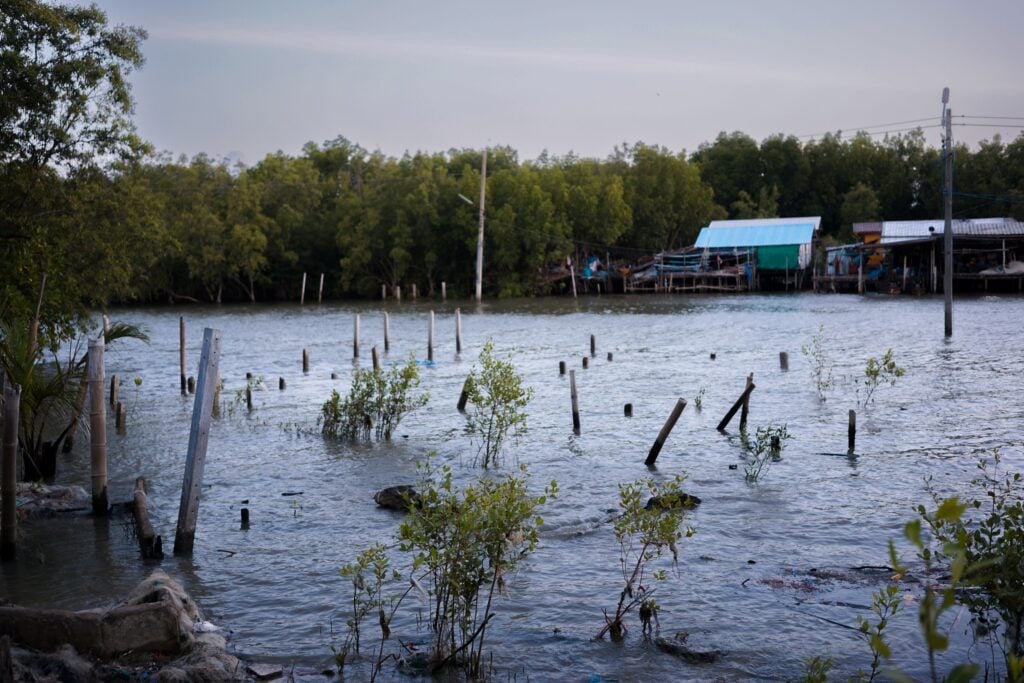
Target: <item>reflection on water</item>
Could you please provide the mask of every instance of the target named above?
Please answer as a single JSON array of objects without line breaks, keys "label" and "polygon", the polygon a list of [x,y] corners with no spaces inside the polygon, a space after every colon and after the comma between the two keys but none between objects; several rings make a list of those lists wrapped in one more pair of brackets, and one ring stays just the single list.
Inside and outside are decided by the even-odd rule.
[{"label": "reflection on water", "polygon": [[[536,395],[529,409],[529,432],[505,464],[525,463],[538,482],[557,478],[563,493],[545,509],[544,545],[518,572],[489,635],[496,669],[527,673],[532,680],[607,678],[786,678],[799,673],[809,655],[833,656],[844,673],[868,664],[870,658],[854,632],[830,622],[854,625],[880,579],[874,576],[827,580],[808,571],[888,564],[886,541],[899,535],[913,504],[924,500],[922,477],[931,473],[940,492],[961,492],[979,456],[1000,446],[1010,468],[1023,467],[1020,389],[1024,298],[989,298],[957,302],[955,337],[944,340],[941,299],[779,295],[730,297],[610,297],[522,300],[462,306],[463,354],[454,353],[454,302],[436,303],[435,364],[421,368],[429,405],[404,420],[391,444],[332,444],[305,433],[333,388],[344,392],[353,368],[370,364],[370,346],[383,347],[383,310],[390,312],[391,349],[385,362],[425,357],[430,303],[122,310],[114,317],[147,328],[152,344],[121,343],[107,354],[107,371],[125,378],[121,399],[128,405],[128,431],[109,437],[112,500],[129,500],[135,476],[147,477],[157,531],[172,545],[192,403],[178,394],[178,315],[188,320],[188,361],[195,367],[204,325],[222,329],[223,412],[211,432],[194,558],[161,562],[230,630],[241,653],[323,667],[344,623],[349,589],[336,570],[373,541],[392,539],[399,517],[375,507],[371,494],[383,486],[415,482],[415,462],[433,450],[465,480],[478,474],[456,403],[465,376],[486,339],[508,352]],[[695,668],[658,651],[633,628],[623,646],[591,641],[618,597],[617,545],[605,518],[616,505],[617,483],[647,476],[670,477],[681,471],[689,476],[685,488],[705,501],[689,518],[699,533],[683,543],[678,571],[657,591],[663,632],[688,631],[695,640],[728,652],[722,662]],[[24,524],[19,562],[0,568],[0,596],[19,603],[80,608],[109,604],[149,571],[120,524],[44,519]],[[757,386],[751,398],[751,425],[785,424],[793,437],[760,484],[746,484],[736,421],[724,435],[714,427],[739,394],[750,371]],[[856,407],[856,385],[868,356],[880,357],[890,346],[907,373],[894,387],[882,386],[868,408]],[[838,383],[825,402],[818,401],[806,358],[799,352],[821,325]],[[921,672],[915,609],[907,609],[889,628],[909,672]],[[642,461],[678,396],[690,401],[650,474]],[[88,440],[60,462],[60,482],[88,486]],[[557,374],[561,359],[577,371],[583,432],[573,437],[567,376]],[[239,394],[247,371],[264,379],[249,415]],[[417,641],[415,603],[394,625],[401,639]],[[858,408],[857,453],[846,456],[847,411]],[[969,643],[964,618],[956,626],[953,658],[963,656]],[[362,356],[352,358],[353,314],[361,314]],[[583,371],[591,333],[597,338],[597,355]],[[239,529],[241,507],[251,510],[250,529]],[[790,371],[779,370],[779,351],[789,352]],[[310,352],[311,371],[300,371],[303,348]],[[623,417],[623,404],[633,403],[633,418]],[[691,400],[704,388],[702,411]]]}]

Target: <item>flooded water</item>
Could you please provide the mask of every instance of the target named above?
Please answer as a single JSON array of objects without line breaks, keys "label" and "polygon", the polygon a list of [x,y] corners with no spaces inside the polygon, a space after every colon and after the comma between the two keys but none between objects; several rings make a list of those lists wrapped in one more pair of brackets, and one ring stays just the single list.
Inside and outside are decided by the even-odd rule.
[{"label": "flooded water", "polygon": [[[331,665],[330,645],[341,641],[351,586],[336,570],[373,542],[393,540],[400,517],[375,506],[371,494],[383,486],[416,482],[416,462],[433,450],[463,483],[480,474],[456,402],[465,377],[488,338],[513,361],[535,394],[528,410],[528,433],[506,458],[504,470],[527,464],[536,489],[556,478],[562,493],[545,507],[542,546],[519,568],[487,634],[498,680],[781,680],[800,676],[808,656],[831,656],[843,678],[870,664],[870,653],[851,628],[887,574],[849,569],[888,563],[887,543],[914,514],[910,506],[927,500],[923,479],[928,474],[942,493],[963,492],[979,458],[998,446],[1010,469],[1024,470],[1022,378],[1024,298],[988,297],[956,302],[953,339],[944,340],[942,300],[805,294],[696,297],[599,297],[462,304],[463,351],[455,354],[453,301],[348,305],[125,309],[112,317],[146,327],[152,343],[121,342],[107,353],[107,373],[123,377],[122,399],[128,406],[128,433],[109,436],[111,499],[128,501],[135,476],[147,477],[158,533],[172,546],[192,404],[178,392],[178,315],[187,316],[189,372],[195,375],[204,326],[222,330],[223,411],[211,431],[194,558],[165,558],[159,565],[183,582],[213,619],[232,631],[233,646],[243,656],[319,669]],[[617,541],[603,518],[617,503],[617,484],[651,476],[662,479],[685,473],[685,489],[704,501],[687,519],[698,533],[682,543],[678,568],[657,591],[662,636],[688,631],[691,645],[726,652],[718,663],[692,666],[656,649],[633,620],[624,643],[592,640],[621,591]],[[0,568],[1,597],[23,604],[83,608],[108,605],[151,570],[118,523],[52,520],[25,523],[19,561]],[[429,404],[403,421],[393,442],[365,445],[331,442],[308,432],[333,388],[345,393],[354,367],[369,366],[371,345],[383,346],[383,311],[390,313],[391,349],[384,362],[425,358],[429,310],[436,310],[435,363],[420,369]],[[785,424],[791,436],[780,459],[757,484],[745,482],[737,417],[724,435],[714,427],[743,390],[747,373],[755,374],[749,427]],[[914,677],[927,667],[913,603],[889,627],[899,664]],[[877,390],[873,405],[859,408],[855,384],[869,356],[880,357],[890,346],[907,375]],[[800,352],[821,327],[837,386],[819,401],[808,359]],[[642,463],[678,396],[689,402],[651,473]],[[88,485],[88,444],[81,439],[72,454],[61,457],[58,482]],[[568,378],[557,373],[561,359],[577,372],[583,433],[573,436]],[[411,599],[395,623],[395,635],[405,641],[427,641],[415,624],[420,605]],[[946,666],[965,658],[971,644],[967,614],[959,614]],[[250,415],[236,398],[248,371],[266,381]],[[847,458],[847,415],[858,408],[857,456]],[[362,356],[352,359],[353,314],[362,314]],[[598,350],[586,371],[580,366],[594,334]],[[239,530],[239,509],[251,509],[251,528]],[[311,371],[301,373],[302,348],[310,352]],[[361,681],[367,670],[359,663],[348,678]],[[780,370],[779,352],[789,353],[789,372]],[[633,418],[623,417],[623,404],[633,403]],[[703,390],[702,411],[692,400]]]}]

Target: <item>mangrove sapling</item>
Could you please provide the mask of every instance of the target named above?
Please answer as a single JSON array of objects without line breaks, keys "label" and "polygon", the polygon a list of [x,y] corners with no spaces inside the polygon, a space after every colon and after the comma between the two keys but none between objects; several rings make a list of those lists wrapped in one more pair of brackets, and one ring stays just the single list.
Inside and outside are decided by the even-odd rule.
[{"label": "mangrove sapling", "polygon": [[791,436],[788,432],[786,425],[770,425],[757,428],[754,440],[744,442],[748,452],[748,457],[745,469],[745,477],[748,482],[756,482],[767,470],[772,462],[780,459],[784,444]]},{"label": "mangrove sapling", "polygon": [[[898,613],[902,603],[902,598],[898,587],[894,584],[887,584],[872,595],[872,610],[878,619],[875,623],[858,615],[858,628],[862,637],[867,643],[872,654],[871,671],[865,678],[870,682],[874,681],[881,672],[881,664],[883,659],[888,660],[892,655],[891,650],[884,638],[884,632],[890,619]],[[860,680],[864,680],[865,674],[860,674]]]},{"label": "mangrove sapling", "polygon": [[810,342],[801,346],[801,353],[810,360],[812,376],[820,400],[824,401],[828,392],[834,388],[833,371],[833,363],[827,354],[825,348],[828,338],[825,332],[824,325],[819,325],[817,333],[811,337]]},{"label": "mangrove sapling", "polygon": [[550,496],[557,495],[557,485],[553,480],[542,495],[529,495],[526,468],[520,468],[522,474],[498,479],[481,479],[459,491],[453,483],[451,469],[445,465],[436,474],[428,461],[419,465],[424,480],[417,486],[421,503],[403,521],[399,529],[400,548],[413,554],[413,571],[423,570],[432,596],[430,623],[432,630],[432,671],[454,663],[464,665],[471,680],[482,673],[482,656],[487,628],[494,614],[490,609],[496,593],[503,589],[507,577],[525,557],[534,551],[538,543],[538,526],[544,523],[537,512]]},{"label": "mangrove sapling", "polygon": [[829,673],[835,666],[833,659],[829,657],[823,658],[819,656],[815,656],[805,660],[804,675],[804,683],[827,683]]},{"label": "mangrove sapling", "polygon": [[873,357],[868,358],[865,369],[865,376],[862,381],[865,388],[865,395],[862,405],[867,405],[872,399],[873,394],[878,387],[883,384],[894,386],[898,378],[905,374],[905,369],[897,365],[893,357],[893,352],[890,347],[885,353],[880,361]]},{"label": "mangrove sapling", "polygon": [[348,396],[343,400],[337,391],[332,391],[331,398],[322,405],[319,421],[322,433],[333,438],[368,439],[372,433],[379,439],[389,439],[405,415],[426,404],[429,397],[427,393],[416,395],[410,393],[419,386],[419,371],[414,359],[410,358],[406,364],[393,366],[389,369],[359,369],[355,371]]},{"label": "mangrove sapling", "polygon": [[703,399],[706,393],[706,387],[701,387],[697,393],[694,398],[694,405],[696,410],[699,411],[702,409]]},{"label": "mangrove sapling", "polygon": [[507,437],[517,438],[521,432],[525,430],[527,417],[524,409],[533,396],[533,390],[525,387],[510,358],[503,360],[495,357],[493,353],[493,342],[487,341],[479,357],[480,369],[472,369],[467,382],[469,400],[475,408],[469,418],[468,430],[477,441],[483,467],[497,466]]},{"label": "mangrove sapling", "polygon": [[[605,613],[605,623],[596,636],[600,640],[607,632],[613,640],[620,640],[627,631],[624,621],[629,612],[637,607],[641,607],[641,619],[646,633],[652,619],[657,620],[658,605],[653,599],[654,589],[649,586],[649,580],[661,581],[668,577],[664,569],[652,569],[651,564],[665,552],[671,551],[673,566],[679,561],[677,543],[681,538],[693,536],[693,527],[683,527],[684,507],[683,500],[686,495],[680,488],[685,477],[677,475],[672,479],[659,484],[652,479],[636,481],[619,485],[619,504],[621,513],[614,523],[614,532],[620,548],[619,561],[624,584],[613,617]],[[647,508],[646,504],[650,497],[657,497],[662,504]]]}]

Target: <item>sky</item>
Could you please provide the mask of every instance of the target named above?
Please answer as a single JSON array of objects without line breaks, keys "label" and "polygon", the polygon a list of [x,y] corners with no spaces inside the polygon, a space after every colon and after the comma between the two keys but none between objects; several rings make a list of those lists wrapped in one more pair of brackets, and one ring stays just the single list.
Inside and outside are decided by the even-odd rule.
[{"label": "sky", "polygon": [[113,22],[140,26],[150,33],[143,46],[146,64],[132,76],[138,132],[160,151],[191,156],[201,152],[251,165],[276,150],[296,155],[309,140],[318,143],[340,137],[386,154],[506,145],[517,150],[522,161],[543,153],[604,158],[622,143],[643,142],[691,152],[723,132],[742,131],[759,141],[779,132],[808,138],[832,131],[878,133],[924,125],[928,143],[939,145],[942,89],[949,86],[955,138],[973,145],[998,133],[1010,141],[1024,128],[1024,43],[1018,34],[1024,20],[1022,0],[752,1],[728,0],[540,0],[291,0],[95,0]]}]

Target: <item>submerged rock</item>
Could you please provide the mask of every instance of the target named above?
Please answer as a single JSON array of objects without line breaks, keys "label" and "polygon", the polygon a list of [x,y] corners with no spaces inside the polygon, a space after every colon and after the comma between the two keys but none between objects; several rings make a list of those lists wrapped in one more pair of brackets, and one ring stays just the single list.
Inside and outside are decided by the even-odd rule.
[{"label": "submerged rock", "polygon": [[420,506],[420,496],[413,486],[409,485],[399,485],[386,488],[376,492],[374,495],[374,499],[378,506],[389,509],[407,512],[413,508]]},{"label": "submerged rock", "polygon": [[718,661],[724,654],[719,650],[699,650],[690,647],[683,642],[670,640],[663,637],[656,637],[655,642],[656,646],[661,650],[685,661],[692,664],[697,664],[712,663]]},{"label": "submerged rock", "polygon": [[649,499],[645,506],[645,510],[651,510],[658,509],[665,510],[677,507],[684,509],[692,509],[702,502],[700,498],[696,496],[684,493],[681,493],[677,496],[654,496]]}]

